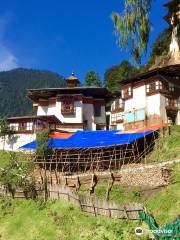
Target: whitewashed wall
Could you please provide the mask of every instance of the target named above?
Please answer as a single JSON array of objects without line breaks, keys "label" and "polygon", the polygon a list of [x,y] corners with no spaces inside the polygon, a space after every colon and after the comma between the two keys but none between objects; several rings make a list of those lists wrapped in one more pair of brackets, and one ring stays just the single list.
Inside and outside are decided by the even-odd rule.
[{"label": "whitewashed wall", "polygon": [[37,115],[54,115],[63,123],[81,123],[83,122],[82,111],[82,101],[75,101],[74,104],[75,110],[75,114],[73,115],[62,115],[61,112],[61,102],[59,102],[57,101],[56,103],[48,106],[38,106]]},{"label": "whitewashed wall", "polygon": [[34,134],[12,134],[14,135],[7,136],[5,137],[5,141],[3,137],[0,137],[0,150],[13,151],[18,151],[18,148],[22,146],[35,140],[36,139],[36,135]]},{"label": "whitewashed wall", "polygon": [[164,95],[160,94],[160,117],[163,119],[164,123],[168,123],[168,121],[166,109],[166,97]]},{"label": "whitewashed wall", "polygon": [[96,130],[96,124],[106,124],[106,119],[105,106],[101,106],[101,116],[99,117],[94,117],[94,108],[93,104],[83,104],[82,101],[75,101],[74,104],[75,110],[75,114],[73,115],[62,115],[61,112],[61,102],[59,102],[57,101],[56,103],[48,106],[38,106],[37,115],[54,115],[63,123],[83,123],[86,119],[87,121],[87,126],[88,130]]},{"label": "whitewashed wall", "polygon": [[145,108],[146,104],[146,91],[145,86],[143,86],[133,89],[133,98],[129,99],[125,101],[124,112],[128,112],[133,110],[133,108],[136,109],[140,109]]},{"label": "whitewashed wall", "polygon": [[176,124],[180,125],[180,96],[178,99],[178,111],[176,120]]},{"label": "whitewashed wall", "polygon": [[148,117],[149,116],[156,115],[160,116],[161,114],[161,109],[160,111],[161,105],[160,107],[161,100],[161,96],[159,93],[154,95],[148,96],[147,95],[147,99],[146,101],[147,105],[146,109]]}]

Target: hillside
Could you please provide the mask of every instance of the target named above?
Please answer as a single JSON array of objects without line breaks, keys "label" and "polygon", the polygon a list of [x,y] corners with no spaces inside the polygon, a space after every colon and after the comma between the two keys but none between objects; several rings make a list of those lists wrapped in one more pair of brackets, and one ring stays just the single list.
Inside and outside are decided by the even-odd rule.
[{"label": "hillside", "polygon": [[[33,240],[37,239],[40,240],[95,240],[139,240],[137,239],[148,240],[149,230],[148,226],[146,224],[139,221],[112,219],[105,217],[96,217],[90,214],[82,213],[78,207],[61,200],[48,200],[46,204],[41,200],[17,200],[1,198],[0,201],[0,239],[7,240],[24,240],[22,239]],[[122,197],[126,197],[126,201],[136,201],[138,200],[144,202],[149,212],[153,214],[159,226],[163,226],[164,224],[173,222],[176,218],[179,212],[179,176],[180,164],[173,165],[174,171],[172,178],[172,183],[166,188],[161,191],[157,194],[152,196],[146,200],[137,195],[138,191],[133,191],[130,199],[126,191],[126,195],[122,192],[122,188],[118,189],[114,189],[113,199],[121,203]],[[134,235],[134,229],[141,226],[145,232],[141,237]]]},{"label": "hillside", "polygon": [[[46,204],[41,200],[16,200],[0,198],[0,239],[7,240],[19,240],[23,239],[32,240],[36,239],[43,240],[53,239],[70,240],[116,240],[120,239],[127,240],[149,239],[149,229],[147,225],[139,221],[132,221],[111,219],[104,217],[95,217],[92,215],[83,213],[75,206],[63,201],[48,200]],[[166,187],[152,190],[147,194],[147,190],[145,195],[140,187],[131,187],[123,186],[118,183],[114,185],[110,194],[110,200],[121,204],[133,202],[142,202],[146,207],[148,212],[153,215],[159,226],[163,226],[164,224],[173,222],[177,217],[180,211],[180,197],[179,193],[180,185],[180,163],[168,165],[173,169],[170,184]],[[180,155],[179,141],[180,126],[171,126],[171,136],[167,135],[160,137],[153,152],[149,155],[148,162],[160,162],[172,159],[179,159]],[[105,199],[106,193],[107,185],[104,181],[98,184],[94,194],[99,198]],[[7,163],[9,158],[9,153],[0,151],[0,167],[4,167]],[[144,233],[140,238],[134,235],[134,228],[142,226]],[[79,194],[84,195],[89,194],[89,186],[81,186]]]},{"label": "hillside", "polygon": [[28,115],[33,114],[32,103],[27,97],[27,89],[31,88],[50,87],[61,87],[65,86],[65,82],[64,77],[52,72],[46,71],[27,69],[20,68],[4,72],[0,72],[0,116],[11,116],[24,115]]}]

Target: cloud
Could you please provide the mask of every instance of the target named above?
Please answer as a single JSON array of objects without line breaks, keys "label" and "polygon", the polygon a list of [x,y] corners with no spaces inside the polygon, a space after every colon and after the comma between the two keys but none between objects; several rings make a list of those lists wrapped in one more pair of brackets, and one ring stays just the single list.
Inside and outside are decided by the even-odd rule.
[{"label": "cloud", "polygon": [[18,60],[14,55],[10,49],[9,49],[5,46],[0,43],[0,71],[5,71],[15,68],[19,67],[18,66]]},{"label": "cloud", "polygon": [[18,61],[17,57],[13,54],[13,51],[9,48],[7,47],[5,35],[6,31],[8,27],[8,25],[11,21],[11,16],[10,14],[6,14],[0,17],[0,71],[5,71],[18,67]]}]

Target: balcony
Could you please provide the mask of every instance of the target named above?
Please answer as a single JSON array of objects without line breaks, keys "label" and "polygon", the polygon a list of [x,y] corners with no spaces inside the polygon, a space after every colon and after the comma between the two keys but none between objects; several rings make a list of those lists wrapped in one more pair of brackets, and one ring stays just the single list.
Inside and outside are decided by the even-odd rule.
[{"label": "balcony", "polygon": [[114,113],[123,112],[124,110],[124,101],[120,100],[116,100],[112,105],[111,112]]},{"label": "balcony", "polygon": [[54,130],[56,129],[56,125],[60,123],[60,122],[54,115],[50,115],[48,116],[29,116],[15,117],[11,117],[7,119],[9,126],[9,130],[11,133],[12,134],[30,134],[38,132],[48,128],[52,130]]},{"label": "balcony", "polygon": [[177,99],[167,98],[166,99],[166,111],[169,113],[176,114],[178,110],[178,106]]}]

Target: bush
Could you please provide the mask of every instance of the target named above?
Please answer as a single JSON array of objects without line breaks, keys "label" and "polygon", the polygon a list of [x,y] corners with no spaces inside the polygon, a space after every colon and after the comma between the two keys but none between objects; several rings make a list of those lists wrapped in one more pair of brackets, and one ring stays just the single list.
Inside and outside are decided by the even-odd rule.
[{"label": "bush", "polygon": [[12,195],[14,197],[15,192],[18,187],[22,188],[24,192],[26,197],[29,195],[34,198],[36,197],[35,180],[33,176],[30,174],[32,173],[34,169],[34,165],[32,162],[26,161],[22,161],[18,160],[16,155],[14,152],[10,153],[10,158],[5,167],[1,169],[0,174],[0,182]]}]

